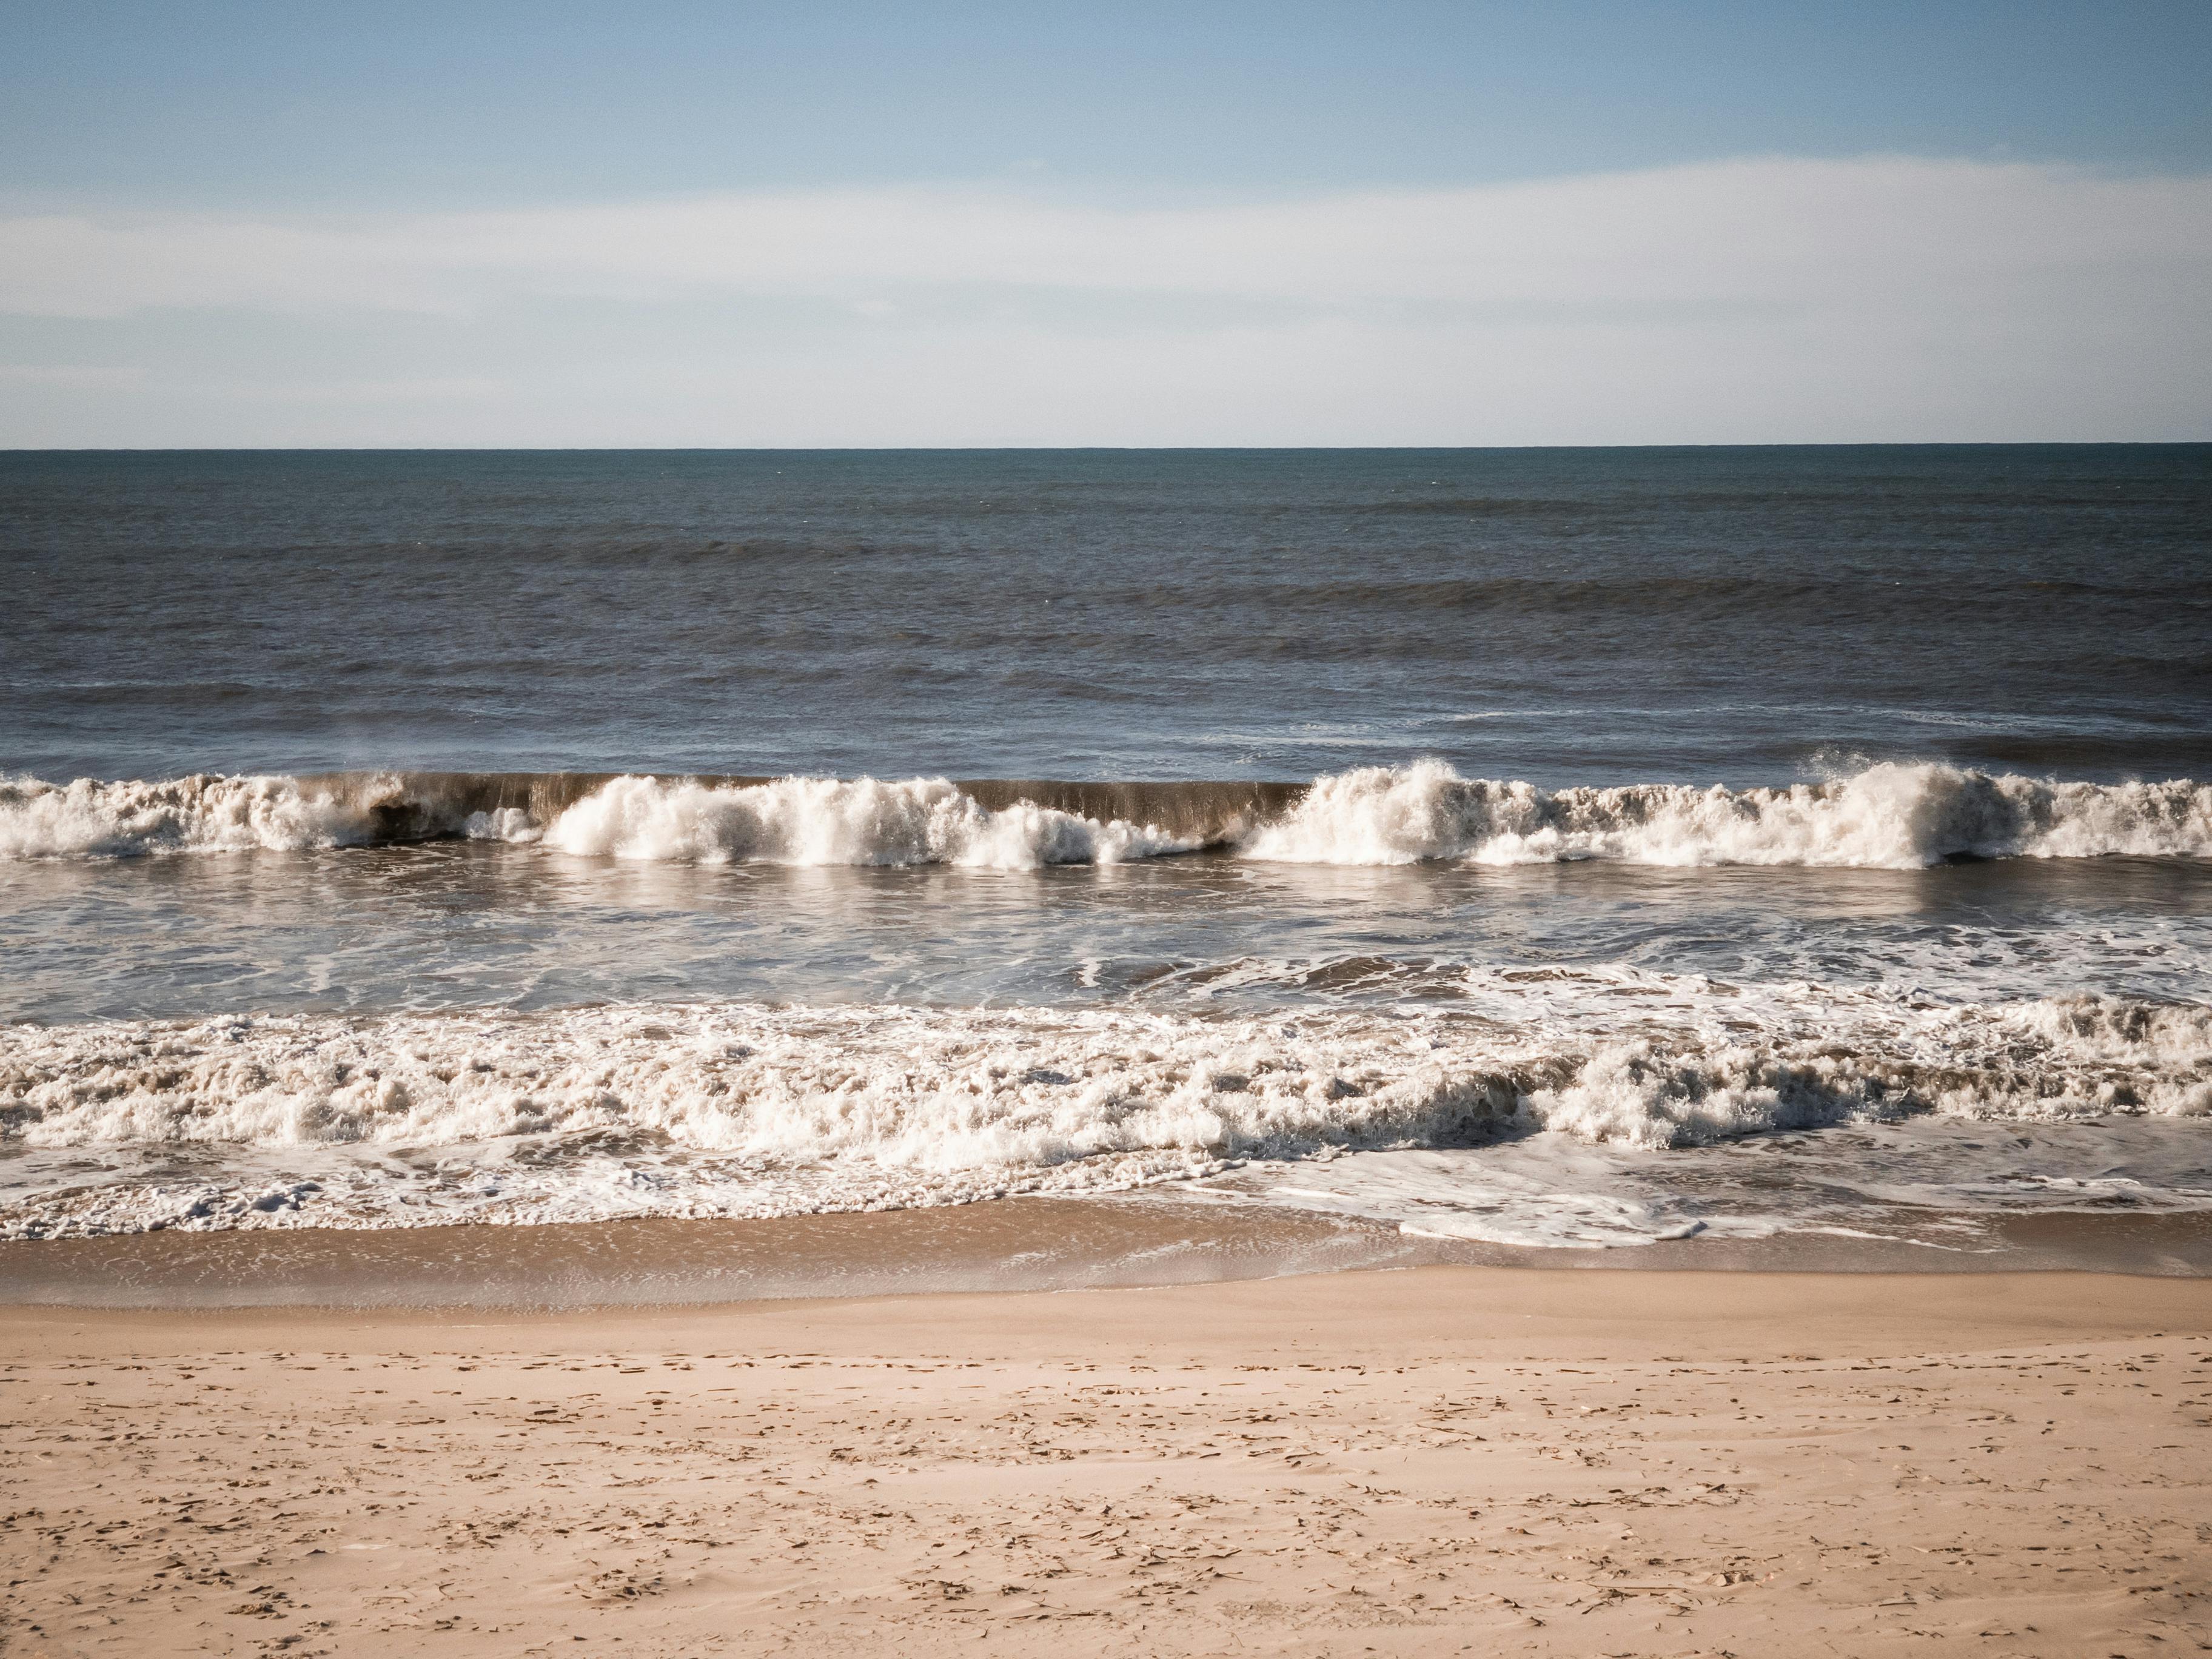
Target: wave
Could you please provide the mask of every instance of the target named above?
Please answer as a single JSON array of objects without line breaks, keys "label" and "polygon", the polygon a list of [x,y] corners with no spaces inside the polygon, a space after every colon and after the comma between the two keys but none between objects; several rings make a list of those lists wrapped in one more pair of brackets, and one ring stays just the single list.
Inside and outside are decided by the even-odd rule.
[{"label": "wave", "polygon": [[[29,778],[0,781],[0,859],[108,859],[188,853],[306,850],[464,838],[541,845],[562,852],[659,860],[883,865],[947,864],[1018,869],[1069,862],[1103,863],[1190,850],[1242,834],[1271,793],[1268,786],[1114,786],[802,778],[730,779],[566,774],[360,773],[301,776],[194,776],[160,782],[80,781],[61,787]],[[1158,811],[1145,823],[1080,810],[1085,805],[1151,798]]]},{"label": "wave", "polygon": [[[0,1030],[0,1169],[52,1154],[50,1176],[10,1175],[0,1196],[0,1231],[21,1236],[149,1226],[578,1219],[617,1214],[764,1215],[944,1204],[1017,1193],[1097,1193],[1216,1172],[1240,1160],[1290,1160],[1345,1151],[1468,1146],[1528,1133],[1656,1152],[1775,1130],[1930,1114],[2017,1121],[2126,1115],[2212,1115],[2212,1009],[2096,999],[1932,1009],[1838,991],[1823,1031],[1564,1037],[1452,1015],[1347,1012],[1229,1021],[1135,1012],[663,1006],[586,1009],[552,1014],[444,1013],[354,1020],[307,1015]],[[227,1184],[179,1178],[194,1151],[223,1155]],[[240,1150],[264,1158],[275,1183],[256,1193],[237,1184]]]},{"label": "wave", "polygon": [[82,859],[402,843],[457,836],[537,845],[565,853],[663,860],[1035,867],[1054,863],[1104,863],[1218,848],[1259,860],[1364,866],[1452,860],[1500,865],[1594,859],[1662,866],[1748,865],[1915,868],[1961,858],[2212,857],[2212,786],[2188,780],[2105,784],[1997,775],[1937,764],[1881,764],[1823,781],[1741,790],[1661,783],[1546,790],[1527,782],[1464,778],[1441,762],[1323,775],[1310,784],[680,777],[590,774],[352,773],[289,776],[195,776],[162,781],[0,780],[0,859]]},{"label": "wave", "polygon": [[367,839],[373,822],[337,793],[306,787],[290,777],[218,777],[198,775],[161,782],[80,781],[58,787],[34,779],[0,780],[0,858],[113,858],[172,853],[303,848],[343,845]]},{"label": "wave", "polygon": [[2212,787],[2187,781],[2112,785],[1996,775],[1936,764],[1881,764],[1823,782],[1737,790],[1654,784],[1546,791],[1525,782],[1464,779],[1442,763],[1423,762],[1401,768],[1364,768],[1320,779],[1282,819],[1262,827],[1243,849],[1254,859],[1352,865],[1398,864],[1446,859],[1501,865],[1595,859],[1658,866],[1746,865],[1918,868],[1959,858],[2204,857],[2212,854]]},{"label": "wave", "polygon": [[[1020,869],[1049,864],[1115,862],[1190,850],[1197,844],[1154,826],[1097,819],[1021,800],[994,811],[945,779],[889,782],[793,778],[737,787],[623,776],[562,811],[541,835],[544,844],[566,853],[709,863],[759,861],[803,865],[949,865]],[[536,838],[534,824],[485,823],[483,830],[512,841]]]}]

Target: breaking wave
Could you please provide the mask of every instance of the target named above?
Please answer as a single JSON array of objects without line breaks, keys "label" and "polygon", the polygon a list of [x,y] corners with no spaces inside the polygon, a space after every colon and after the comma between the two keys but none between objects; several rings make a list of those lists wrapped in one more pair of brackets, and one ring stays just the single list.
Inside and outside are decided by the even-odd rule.
[{"label": "breaking wave", "polygon": [[1258,860],[1387,866],[1440,860],[1508,865],[1592,859],[1663,866],[1747,865],[1916,868],[1960,858],[2212,857],[2212,786],[2187,780],[2105,784],[1996,775],[1936,764],[1881,764],[1824,781],[1745,790],[1662,784],[1546,790],[1527,782],[1464,778],[1438,762],[1328,775],[1308,786],[1256,783],[1060,783],[1005,781],[677,778],[560,774],[341,774],[314,776],[194,776],[161,782],[0,781],[0,859],[93,859],[179,853],[305,849],[463,836],[540,846],[562,853],[661,860],[1033,867],[1055,863],[1103,863],[1218,848]]},{"label": "breaking wave", "polygon": [[1094,817],[1009,793],[1023,786],[957,786],[945,780],[707,779],[556,775],[359,774],[318,777],[200,775],[160,782],[79,781],[64,787],[27,779],[0,782],[0,859],[113,858],[195,852],[295,851],[460,837],[543,846],[569,854],[708,863],[757,861],[804,865],[953,865],[1021,869],[1057,863],[1103,863],[1190,850],[1208,838],[1162,825]]},{"label": "breaking wave", "polygon": [[[55,1173],[0,1194],[0,1232],[33,1236],[152,1227],[588,1219],[623,1214],[768,1215],[937,1205],[1016,1193],[1095,1193],[1212,1173],[1238,1160],[1288,1160],[1342,1151],[1465,1146],[1533,1132],[1656,1152],[1784,1128],[1930,1114],[2024,1121],[2112,1115],[2212,1115],[2212,1010],[2092,998],[1936,1010],[1841,991],[1822,1035],[1691,1031],[1564,1038],[1455,1015],[1338,1012],[1232,1021],[1133,1012],[665,1006],[587,1009],[553,1014],[443,1013],[356,1021],[307,1015],[0,1030],[0,1149],[9,1162],[59,1154]],[[222,1148],[227,1185],[179,1177],[192,1152]],[[237,1183],[241,1148],[284,1172],[260,1191]]]},{"label": "breaking wave", "polygon": [[[1016,869],[1063,863],[1109,863],[1189,850],[1196,844],[1152,826],[1092,818],[1022,800],[993,811],[944,779],[889,782],[793,778],[755,785],[719,786],[632,776],[615,779],[561,813],[542,834],[544,844],[566,853],[708,863],[758,861],[806,865],[950,865]],[[471,820],[471,831],[515,841],[537,838],[535,825]]]},{"label": "breaking wave", "polygon": [[305,787],[300,780],[281,776],[225,777],[195,775],[162,782],[79,781],[62,787],[32,779],[0,780],[0,857],[13,859],[115,858],[175,853],[301,849],[351,844],[374,838],[374,816],[338,792]]},{"label": "breaking wave", "polygon": [[2110,785],[2039,780],[1929,764],[1880,764],[1831,781],[1743,790],[1660,784],[1544,791],[1525,782],[1464,779],[1438,762],[1401,768],[1364,768],[1320,779],[1283,819],[1263,827],[1244,848],[1252,858],[1336,864],[1399,864],[1445,858],[1502,865],[1598,858],[1649,866],[1762,865],[1917,868],[1960,857],[2212,856],[2212,787],[2187,781]]}]

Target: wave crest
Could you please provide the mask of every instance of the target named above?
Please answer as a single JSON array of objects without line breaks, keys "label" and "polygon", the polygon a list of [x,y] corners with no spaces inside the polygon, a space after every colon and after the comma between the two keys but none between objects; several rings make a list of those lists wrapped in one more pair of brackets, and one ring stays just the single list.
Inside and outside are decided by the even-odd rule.
[{"label": "wave crest", "polygon": [[[564,811],[542,833],[544,845],[572,854],[714,863],[757,861],[803,865],[953,865],[1010,869],[1066,863],[1108,863],[1188,850],[1194,843],[1120,820],[1107,823],[1024,801],[993,811],[945,779],[880,781],[792,778],[762,784],[724,786],[631,776],[615,779]],[[500,834],[506,839],[532,838],[526,828],[487,824],[479,831],[472,820],[471,832]]]},{"label": "wave crest", "polygon": [[307,849],[467,835],[578,854],[665,860],[872,865],[949,864],[1002,868],[1132,860],[1218,847],[1257,860],[1389,866],[1439,860],[1505,865],[1593,859],[1658,866],[1742,865],[1914,868],[1960,858],[2212,857],[2212,786],[2187,780],[2112,784],[2042,780],[1929,764],[1881,764],[1822,782],[1740,790],[1660,783],[1547,791],[1525,781],[1465,778],[1439,762],[1327,775],[1305,787],[1270,784],[1054,784],[1004,781],[669,778],[632,775],[387,773],[50,784],[30,779],[0,781],[0,859],[87,859],[196,852]]},{"label": "wave crest", "polygon": [[1260,829],[1243,849],[1253,858],[1297,862],[1382,865],[1449,859],[1499,865],[1594,859],[1656,866],[1747,865],[1917,868],[1960,857],[2212,856],[2212,787],[2185,780],[2160,783],[2057,782],[1929,764],[1881,764],[1831,781],[1742,790],[1662,784],[1544,791],[1527,782],[1466,779],[1442,763],[1427,761],[1401,768],[1364,768],[1323,778],[1279,821]]},{"label": "wave crest", "polygon": [[112,858],[173,853],[306,849],[350,844],[374,837],[374,815],[334,793],[303,790],[297,780],[285,776],[217,776],[199,775],[161,782],[78,781],[61,787],[33,779],[0,780],[0,859]]}]

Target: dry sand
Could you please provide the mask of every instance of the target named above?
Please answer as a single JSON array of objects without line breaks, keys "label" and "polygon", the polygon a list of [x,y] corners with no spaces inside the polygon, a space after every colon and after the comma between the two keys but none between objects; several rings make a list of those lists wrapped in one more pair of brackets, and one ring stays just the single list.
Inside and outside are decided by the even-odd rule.
[{"label": "dry sand", "polygon": [[739,1304],[696,1311],[550,1314],[0,1311],[0,1650],[8,1655],[1026,1654],[2179,1655],[2212,1644],[2212,1281],[2051,1273],[1961,1278],[1435,1268],[1140,1290]]}]

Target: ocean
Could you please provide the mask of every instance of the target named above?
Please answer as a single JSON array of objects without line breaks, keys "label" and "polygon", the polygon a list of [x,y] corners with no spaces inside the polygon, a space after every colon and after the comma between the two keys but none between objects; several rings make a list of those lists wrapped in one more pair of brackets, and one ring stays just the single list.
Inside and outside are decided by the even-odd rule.
[{"label": "ocean", "polygon": [[1047,1197],[1176,1215],[1316,1217],[1358,1237],[1619,1260],[1884,1249],[1936,1266],[2014,1261],[2024,1231],[2140,1218],[2145,1271],[2212,1271],[2212,446],[1255,451],[0,453],[0,1236],[14,1238],[669,1218],[756,1220]]}]

